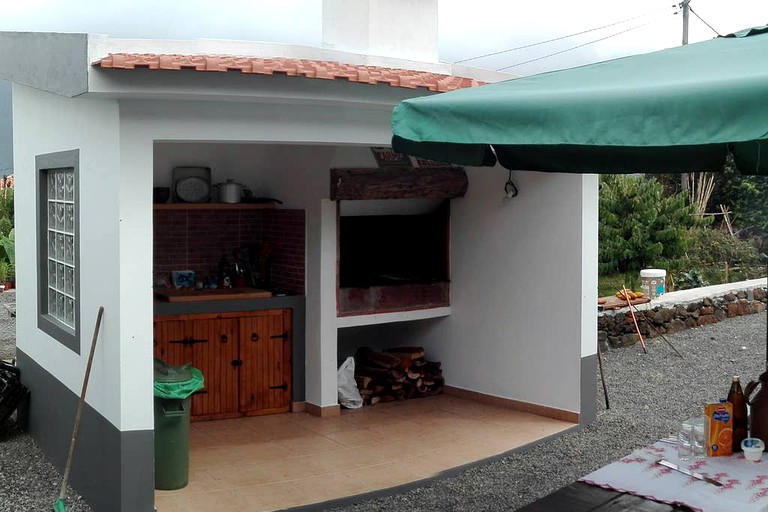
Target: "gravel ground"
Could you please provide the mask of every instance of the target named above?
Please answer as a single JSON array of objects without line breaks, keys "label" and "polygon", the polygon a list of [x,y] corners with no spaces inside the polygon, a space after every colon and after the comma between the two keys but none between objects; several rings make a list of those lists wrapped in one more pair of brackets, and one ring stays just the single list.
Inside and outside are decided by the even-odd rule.
[{"label": "gravel ground", "polygon": [[720,323],[681,332],[666,338],[685,356],[680,359],[662,339],[648,341],[648,354],[644,354],[639,346],[614,350],[604,354],[604,366],[611,408],[606,411],[601,385],[597,382],[598,417],[596,421],[584,429],[564,435],[523,452],[513,453],[492,462],[481,464],[410,490],[336,508],[325,508],[336,512],[399,511],[490,511],[515,510],[558,489],[636,449],[675,432],[680,422],[688,417],[701,416],[703,402],[726,397],[733,374],[742,376],[743,385],[756,378],[766,369],[766,313],[724,320]]},{"label": "gravel ground", "polygon": [[[741,375],[744,383],[756,379],[766,366],[766,313],[735,318],[701,328],[684,331],[668,337],[685,358],[679,358],[660,338],[648,341],[649,354],[643,354],[639,347],[618,349],[603,354],[611,409],[605,410],[601,386],[597,383],[598,419],[586,428],[561,436],[550,442],[462,470],[411,489],[327,510],[350,512],[379,511],[488,511],[515,510],[642,446],[674,432],[678,423],[686,418],[701,415],[702,402],[725,397],[733,374]],[[32,512],[49,510],[58,493],[61,476],[41,453],[29,436],[19,433],[8,423],[0,428],[0,512]],[[67,503],[67,511],[87,512],[91,510],[78,495],[70,494]]]}]

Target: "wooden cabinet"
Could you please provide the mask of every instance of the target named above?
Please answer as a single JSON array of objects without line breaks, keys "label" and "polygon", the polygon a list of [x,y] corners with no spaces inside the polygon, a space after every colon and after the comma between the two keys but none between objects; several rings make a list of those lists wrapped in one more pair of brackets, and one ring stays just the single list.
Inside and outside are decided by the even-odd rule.
[{"label": "wooden cabinet", "polygon": [[287,309],[214,314],[159,316],[154,319],[154,356],[170,364],[180,365],[188,362],[203,372],[205,388],[192,397],[192,415],[195,420],[230,418],[239,416],[288,412],[291,399],[291,311]]}]

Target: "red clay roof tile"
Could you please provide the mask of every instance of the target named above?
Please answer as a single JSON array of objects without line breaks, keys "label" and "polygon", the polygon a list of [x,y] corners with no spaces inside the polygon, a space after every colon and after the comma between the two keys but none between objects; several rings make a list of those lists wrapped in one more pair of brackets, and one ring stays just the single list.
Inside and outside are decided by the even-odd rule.
[{"label": "red clay roof tile", "polygon": [[133,69],[137,67],[155,70],[171,70],[192,69],[199,71],[219,72],[236,71],[246,74],[256,74],[271,75],[275,73],[321,79],[346,79],[350,81],[370,84],[387,83],[391,86],[413,89],[420,87],[426,88],[431,91],[442,92],[481,85],[484,83],[473,79],[450,75],[386,67],[345,64],[337,62],[282,58],[263,58],[226,55],[135,54],[128,53],[114,53],[93,63],[94,66],[111,69]]}]

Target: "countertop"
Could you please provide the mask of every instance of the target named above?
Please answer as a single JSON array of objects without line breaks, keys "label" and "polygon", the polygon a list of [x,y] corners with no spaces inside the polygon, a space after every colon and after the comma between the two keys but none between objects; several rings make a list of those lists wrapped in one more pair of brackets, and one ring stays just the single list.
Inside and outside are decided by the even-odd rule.
[{"label": "countertop", "polygon": [[304,295],[283,295],[264,298],[240,299],[182,302],[168,302],[161,299],[155,298],[154,303],[154,315],[172,315],[218,313],[244,311],[253,311],[273,309],[292,309],[303,313],[305,301]]}]

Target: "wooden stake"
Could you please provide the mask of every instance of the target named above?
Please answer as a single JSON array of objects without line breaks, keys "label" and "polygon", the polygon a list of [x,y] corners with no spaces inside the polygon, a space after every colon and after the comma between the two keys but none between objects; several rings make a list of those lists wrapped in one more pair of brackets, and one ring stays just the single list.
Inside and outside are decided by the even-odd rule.
[{"label": "wooden stake", "polygon": [[647,354],[647,349],[643,338],[641,333],[633,310],[633,304],[632,304],[629,296],[628,291],[624,285],[622,287],[625,300],[626,300],[629,306],[630,311],[635,327],[636,331],[638,334],[640,342],[644,352]]},{"label": "wooden stake", "polygon": [[605,399],[606,409],[610,409],[607,387],[605,380],[603,369],[602,355],[599,340],[597,346],[597,351],[599,367],[600,375]]},{"label": "wooden stake", "polygon": [[[664,335],[664,334],[657,330],[648,319],[644,311],[643,314],[643,318],[650,329],[652,329],[657,335],[661,336],[664,341],[672,348],[679,357],[683,358],[683,356],[672,344]],[[638,313],[641,311],[634,306]]]}]

